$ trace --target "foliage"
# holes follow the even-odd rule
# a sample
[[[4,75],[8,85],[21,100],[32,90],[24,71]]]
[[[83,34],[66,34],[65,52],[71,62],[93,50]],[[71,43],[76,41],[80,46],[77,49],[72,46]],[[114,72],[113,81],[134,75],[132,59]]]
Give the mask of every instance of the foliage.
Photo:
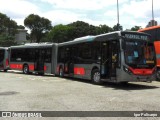
[[[15,40],[15,37],[12,35],[0,34],[0,46],[3,47],[9,47],[17,44]]]
[[[73,27],[67,25],[63,25],[62,24],[54,26],[50,32],[49,31],[48,37],[51,43],[52,42],[59,43],[68,41],[73,39]]]
[[[30,14],[29,16],[25,18],[24,23],[25,26],[31,30],[31,35],[32,39],[36,39],[34,40],[39,43],[41,40],[44,34],[44,33],[48,32],[51,28],[51,21],[43,17],[41,17],[38,15]]]
[[[99,27],[97,27],[97,32],[98,34],[102,34],[110,32],[114,31],[113,30],[112,28],[106,25],[99,25]]]
[[[92,25],[89,25],[89,24],[82,21],[78,21],[74,22],[70,24],[67,25],[73,28],[72,38],[77,38],[89,35],[96,35],[97,34],[96,29],[96,27]]]
[[[113,31],[122,31],[123,29],[123,27],[119,24],[113,26]]]
[[[25,29],[25,27],[21,25],[19,25],[18,24],[17,29]]]
[[[131,28],[131,31],[137,31],[142,28],[141,27],[141,26],[135,26]]]
[[[89,25],[89,24],[82,21],[77,21],[75,22],[74,22],[70,24],[66,25],[62,25],[62,24],[54,26],[50,32],[49,33],[47,37],[48,37],[48,42],[54,42],[59,43],[69,41],[74,39],[77,38],[89,35],[96,35],[106,33],[113,31],[114,30],[106,25],[101,25],[97,27],[98,26]]]
[[[16,44],[15,39],[15,35],[17,31],[17,23],[13,20],[12,20],[4,14],[2,13],[0,13],[0,46],[8,47],[9,46],[14,45]]]

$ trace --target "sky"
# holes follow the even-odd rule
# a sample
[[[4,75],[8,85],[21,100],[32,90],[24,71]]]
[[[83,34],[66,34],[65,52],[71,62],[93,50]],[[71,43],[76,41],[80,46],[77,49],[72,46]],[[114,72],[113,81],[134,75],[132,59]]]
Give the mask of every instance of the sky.
[[[16,21],[18,25],[24,25],[24,19],[30,14],[36,14],[42,17],[44,17],[50,20],[51,21],[53,26],[57,25],[58,24],[64,24],[64,25],[77,21],[77,20],[86,22],[93,25],[97,26],[106,24],[107,25],[111,27],[112,27],[117,24],[117,0],[0,0],[0,12],[7,15],[7,16]],[[124,29],[129,29],[132,27],[136,26],[140,26],[144,28],[152,18],[152,0],[119,0],[119,21],[121,25],[122,25]],[[153,0],[154,4],[154,17],[158,24],[160,23],[160,0]]]

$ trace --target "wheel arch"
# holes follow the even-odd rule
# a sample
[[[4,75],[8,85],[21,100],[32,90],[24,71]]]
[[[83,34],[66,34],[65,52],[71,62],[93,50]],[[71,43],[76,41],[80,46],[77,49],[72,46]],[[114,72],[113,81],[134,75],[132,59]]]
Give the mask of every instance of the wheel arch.
[[[97,66],[94,66],[91,71],[91,75],[92,73],[92,72],[96,69],[100,70],[101,69]]]

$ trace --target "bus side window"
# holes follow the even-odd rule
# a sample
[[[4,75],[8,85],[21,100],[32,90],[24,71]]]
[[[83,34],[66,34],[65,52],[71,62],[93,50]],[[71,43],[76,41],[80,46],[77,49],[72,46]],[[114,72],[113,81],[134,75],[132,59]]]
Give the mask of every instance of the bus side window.
[[[96,41],[92,43],[92,59],[94,63],[100,62],[101,58],[102,60],[101,56],[100,51],[101,53],[100,48],[100,42],[96,42]]]
[[[46,55],[45,56],[45,62],[50,63],[51,61],[51,48],[47,48],[45,51]]]
[[[64,50],[64,48],[63,47],[59,47],[58,52],[58,62],[64,62],[65,55]]]
[[[81,63],[85,63],[83,64],[87,63],[91,63],[92,57],[91,51],[92,53],[91,48],[91,43],[82,43],[80,44],[79,44],[78,48],[78,52],[76,57],[77,61],[77,62]]]

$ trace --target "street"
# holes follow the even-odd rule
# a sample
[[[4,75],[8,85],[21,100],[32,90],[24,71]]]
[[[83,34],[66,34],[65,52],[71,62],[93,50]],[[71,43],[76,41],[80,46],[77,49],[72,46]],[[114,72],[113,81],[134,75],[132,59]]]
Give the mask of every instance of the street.
[[[129,83],[128,85],[124,85],[109,83],[105,83],[102,85],[93,85],[90,81],[77,79],[52,77],[52,75],[38,76],[33,74],[31,75],[25,75],[20,72],[8,71],[10,72],[0,72],[0,111],[160,111],[160,82],[154,81],[151,83],[138,82],[136,83]],[[47,119],[53,119],[52,117]],[[78,119],[83,119],[82,117]],[[89,118],[85,118],[88,120]]]

